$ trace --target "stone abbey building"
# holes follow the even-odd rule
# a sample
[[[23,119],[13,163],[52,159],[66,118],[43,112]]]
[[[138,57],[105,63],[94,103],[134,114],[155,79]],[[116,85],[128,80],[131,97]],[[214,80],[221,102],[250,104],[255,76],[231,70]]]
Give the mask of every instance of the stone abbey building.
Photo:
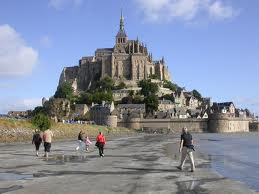
[[[127,85],[136,85],[137,81],[149,78],[151,75],[155,75],[161,80],[170,80],[168,68],[165,64],[164,57],[160,60],[154,61],[150,52],[149,54],[147,47],[143,43],[138,40],[128,40],[126,32],[124,28],[124,19],[121,13],[120,22],[120,27],[118,32],[116,36],[116,42],[114,48],[98,48],[95,52],[95,56],[91,56],[83,57],[79,60],[79,65],[72,67],[65,67],[62,72],[60,77],[59,84],[66,82],[71,83],[75,91],[84,91],[91,88],[91,86],[94,86],[96,82],[106,76],[111,77],[117,84],[122,81]]]

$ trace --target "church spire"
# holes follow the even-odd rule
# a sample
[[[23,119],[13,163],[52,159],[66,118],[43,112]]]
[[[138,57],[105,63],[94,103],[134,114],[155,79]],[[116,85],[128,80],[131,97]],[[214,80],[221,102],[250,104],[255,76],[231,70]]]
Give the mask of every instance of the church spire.
[[[122,44],[120,43],[125,44],[127,41],[127,37],[126,33],[124,29],[124,19],[123,14],[121,9],[120,23],[120,27],[118,32],[116,36],[116,43],[118,44]]]
[[[121,10],[120,23],[120,31],[124,31],[124,19],[122,9]]]

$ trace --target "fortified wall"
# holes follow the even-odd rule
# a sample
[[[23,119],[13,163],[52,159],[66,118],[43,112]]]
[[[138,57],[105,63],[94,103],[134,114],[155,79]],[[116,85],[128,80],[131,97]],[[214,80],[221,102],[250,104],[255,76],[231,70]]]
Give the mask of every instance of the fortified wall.
[[[252,122],[251,121],[249,125],[250,131],[259,131],[259,121],[253,121]]]
[[[211,132],[219,133],[224,132],[249,132],[249,124],[251,121],[251,119],[242,118],[238,118],[230,117],[226,114],[211,114],[210,116],[209,114],[208,127],[208,131]]]
[[[149,129],[154,130],[160,130],[164,129],[169,130],[174,132],[181,131],[182,127],[186,127],[191,131],[200,132],[207,131],[208,125],[207,127],[208,120],[206,119],[157,119],[145,119],[137,118],[133,118],[129,120],[125,122],[126,121],[118,121],[118,126],[130,128],[134,129],[138,129],[149,130]]]
[[[251,119],[230,117],[225,114],[211,114],[208,119],[195,119],[191,118],[185,119],[178,119],[174,118],[168,119],[155,119],[135,118],[131,118],[126,120],[122,120],[118,119],[117,122],[117,126],[135,129],[150,130],[163,130],[176,132],[180,132],[183,127],[187,127],[190,131],[195,132],[211,132],[215,133],[236,132],[249,132],[249,126],[251,122]],[[109,122],[111,122],[112,118],[109,118]],[[113,123],[115,123],[115,119]],[[255,126],[258,127],[258,125]]]

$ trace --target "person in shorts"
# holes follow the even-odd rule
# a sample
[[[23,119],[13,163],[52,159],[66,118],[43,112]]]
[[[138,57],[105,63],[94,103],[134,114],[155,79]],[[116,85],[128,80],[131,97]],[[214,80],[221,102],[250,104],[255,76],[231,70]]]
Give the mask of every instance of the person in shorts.
[[[50,129],[46,129],[48,130],[44,131],[43,135],[44,147],[45,154],[44,157],[48,157],[49,151],[50,153],[52,139],[53,135],[52,131]]]

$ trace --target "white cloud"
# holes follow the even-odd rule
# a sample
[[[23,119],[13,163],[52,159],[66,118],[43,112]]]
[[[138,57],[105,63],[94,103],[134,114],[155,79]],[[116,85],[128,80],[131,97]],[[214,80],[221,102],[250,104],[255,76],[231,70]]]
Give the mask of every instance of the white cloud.
[[[210,5],[208,10],[211,17],[212,17],[216,19],[223,19],[235,17],[238,13],[239,12],[235,10],[230,6],[224,6],[221,1],[216,1],[214,2]]]
[[[42,36],[40,40],[40,44],[44,47],[48,48],[52,46],[52,42],[49,36],[45,35],[46,36]]]
[[[24,75],[30,73],[37,62],[38,60],[38,52],[34,49],[33,48],[26,45],[26,43],[18,33],[10,26],[6,24],[4,25],[0,25],[0,75],[8,76],[9,75]]]
[[[238,12],[230,5],[226,5],[219,0],[135,0],[139,8],[143,11],[145,16],[148,21],[159,21],[163,20],[168,21],[177,19],[187,21],[192,21],[201,15],[208,17],[211,19],[226,19],[231,18],[236,16]]]
[[[83,2],[83,0],[49,0],[49,6],[55,8],[57,10],[62,10],[68,7],[76,7],[80,6]]]
[[[21,111],[33,109],[37,106],[41,106],[41,98],[33,98],[25,99],[11,98],[7,98],[5,99],[0,99],[0,114],[5,114],[9,111],[14,110],[12,111],[18,110],[16,111]]]

